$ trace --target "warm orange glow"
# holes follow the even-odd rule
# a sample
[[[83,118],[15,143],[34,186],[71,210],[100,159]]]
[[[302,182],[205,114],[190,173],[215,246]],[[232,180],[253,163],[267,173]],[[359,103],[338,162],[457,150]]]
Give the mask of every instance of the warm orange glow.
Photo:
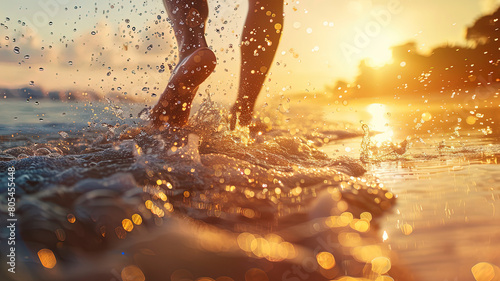
[[[316,258],[318,263],[322,268],[326,269],[330,269],[334,267],[336,263],[335,260],[334,256],[331,253],[327,252],[321,252],[317,254]]]
[[[52,251],[48,249],[40,249],[42,250],[38,251],[38,256],[40,260],[40,261],[45,268],[49,268],[50,269],[54,267],[56,265],[57,261]]]
[[[67,217],[68,222],[73,223],[77,222],[76,221],[76,217],[72,214],[68,214]]]
[[[380,274],[384,274],[388,272],[391,268],[391,262],[388,258],[384,257],[376,257],[378,258],[374,258],[371,262],[372,266],[372,271],[377,273]]]
[[[269,281],[269,279],[267,275],[263,270],[256,268],[251,268],[253,269],[249,269],[245,274],[245,281]]]
[[[386,105],[378,103],[375,103],[368,105],[366,109],[372,116],[368,123],[370,130],[372,131],[381,132],[372,138],[372,139],[378,146],[383,142],[387,141],[391,141],[394,134],[392,128],[388,126],[389,122],[388,117],[390,113]]]
[[[401,227],[401,229],[402,233],[406,235],[410,235],[413,231],[413,227],[409,224],[403,224]]]
[[[486,262],[480,262],[472,267],[471,270],[474,277],[476,281],[482,281],[499,280],[500,278],[500,268],[496,266]]]
[[[389,237],[387,231],[384,231],[383,234],[382,239],[383,237],[383,241],[386,241]]]
[[[381,67],[391,62],[392,58],[392,53],[390,49],[390,45],[385,46],[381,44],[375,44],[374,48],[370,48],[365,50],[367,55],[366,60],[367,60],[367,64],[373,67]]]
[[[132,231],[134,226],[133,225],[132,221],[128,219],[124,219],[122,222],[122,225],[124,229],[128,232],[131,232]]]
[[[139,214],[135,214],[133,215],[132,216],[132,220],[134,223],[134,224],[138,225],[142,224],[142,218]]]
[[[144,274],[141,269],[134,265],[130,265],[122,269],[121,273],[121,277],[123,281],[145,281],[146,279]]]

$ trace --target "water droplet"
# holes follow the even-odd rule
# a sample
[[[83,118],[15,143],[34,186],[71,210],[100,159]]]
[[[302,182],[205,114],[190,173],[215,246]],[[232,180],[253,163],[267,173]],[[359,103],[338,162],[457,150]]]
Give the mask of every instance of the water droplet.
[[[138,117],[142,120],[147,120],[149,117],[149,112],[150,108],[145,108],[143,109],[139,112]]]
[[[45,68],[41,67],[40,66],[39,71],[44,71],[44,69]]]
[[[151,43],[147,48],[147,50],[151,50],[153,47],[153,46]]]
[[[29,84],[31,86],[35,85],[34,84],[34,81],[30,81]]]
[[[96,35],[96,31],[92,31],[91,34],[92,35]]]
[[[14,53],[19,54],[20,52],[20,48],[16,46],[15,48],[14,46]]]
[[[149,90],[148,87],[144,87],[143,86],[142,91],[148,91]]]
[[[30,101],[30,99],[25,100],[27,101],[28,104]]]
[[[5,40],[9,40],[9,37],[7,36],[5,36]]]
[[[72,61],[68,61],[69,66],[70,65],[73,65],[73,62]]]
[[[156,97],[157,96],[154,92],[153,94],[152,92],[151,97]]]
[[[39,118],[39,121],[42,122],[43,120],[43,118]]]
[[[63,131],[60,131],[58,132],[60,136],[61,135],[63,138],[67,138],[68,136],[68,134],[67,133]]]
[[[52,25],[54,23],[51,21],[50,20],[49,25]]]
[[[39,105],[39,102],[37,101],[36,100],[35,105]]]
[[[107,76],[110,76],[111,74],[111,72],[107,72]]]
[[[120,91],[123,89],[121,87],[117,87],[117,90]]]
[[[24,59],[30,59],[30,55],[26,55],[25,54]]]

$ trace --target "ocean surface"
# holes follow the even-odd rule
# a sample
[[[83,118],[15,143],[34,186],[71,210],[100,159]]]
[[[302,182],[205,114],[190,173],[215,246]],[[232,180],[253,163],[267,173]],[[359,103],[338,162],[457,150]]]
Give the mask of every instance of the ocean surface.
[[[15,167],[16,274],[9,273],[7,261],[9,229],[2,226],[2,276],[16,280],[328,280],[500,280],[500,165],[500,145],[498,101],[491,96],[486,106],[474,102],[460,103],[384,100],[350,102],[307,96],[270,102],[258,115],[259,126],[229,131],[224,107],[207,100],[195,108],[190,127],[128,137],[130,129],[144,125],[143,105],[116,104],[110,101],[67,103],[45,101],[2,101],[2,123],[0,127],[2,224],[8,220],[8,167]]]

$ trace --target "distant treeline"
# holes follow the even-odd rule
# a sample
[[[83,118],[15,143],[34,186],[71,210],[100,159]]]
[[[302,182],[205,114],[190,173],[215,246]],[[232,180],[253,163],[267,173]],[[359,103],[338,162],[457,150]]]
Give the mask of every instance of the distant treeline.
[[[471,42],[470,47],[452,46],[447,45],[433,49],[431,54],[427,56],[418,53],[415,42],[411,42],[392,48],[393,62],[382,67],[371,67],[363,60],[359,66],[359,73],[354,84],[349,85],[343,81],[338,81],[333,91],[345,93],[346,90],[354,96],[358,97],[381,96],[396,96],[403,97],[425,92],[447,92],[451,90],[468,89],[480,87],[491,87],[497,85],[500,81],[499,65],[500,61],[500,7],[496,12],[478,19],[472,26],[467,28],[466,39]]]

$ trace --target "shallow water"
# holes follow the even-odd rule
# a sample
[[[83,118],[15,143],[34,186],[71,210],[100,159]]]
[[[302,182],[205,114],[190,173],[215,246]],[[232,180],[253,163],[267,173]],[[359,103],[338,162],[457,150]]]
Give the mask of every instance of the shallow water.
[[[26,133],[30,137],[4,136],[1,168],[15,167],[16,196],[17,200],[15,216],[20,219],[16,231],[20,272],[17,280],[89,280],[111,280],[117,272],[123,280],[138,275],[157,280],[161,276],[176,276],[181,269],[188,271],[190,278],[229,276],[235,280],[255,276],[256,280],[283,278],[303,278],[323,280],[344,275],[373,276],[389,271],[362,272],[375,257],[384,258],[383,253],[389,254],[373,237],[377,219],[394,204],[394,196],[385,190],[374,177],[362,177],[365,171],[358,160],[346,157],[332,159],[315,148],[327,139],[332,141],[355,136],[360,132],[340,130],[337,125],[324,126],[322,130],[304,127],[291,133],[286,121],[272,115],[274,126],[264,125],[259,132],[241,128],[234,132],[229,131],[225,113],[207,101],[191,119],[191,128],[171,129],[151,135],[142,133],[132,139],[120,140],[130,127],[119,112],[109,121],[95,120],[80,130],[72,131],[71,126],[43,127],[47,131]],[[105,108],[109,105],[88,105],[85,111],[97,108]],[[4,207],[9,194],[3,187],[2,198]],[[339,247],[339,241],[350,245],[355,251]],[[5,221],[10,212],[3,207],[2,216]],[[2,177],[2,186],[7,187],[9,177]],[[10,233],[4,229],[2,235],[5,239]],[[270,123],[271,118],[266,117],[263,124]],[[161,266],[166,260],[170,266]]]
[[[416,280],[474,280],[470,270],[477,264],[484,261],[499,266],[500,258],[500,243],[498,239],[500,232],[500,215],[497,211],[500,207],[500,166],[496,164],[484,164],[479,161],[473,161],[460,157],[454,159],[426,161],[411,161],[404,163],[397,163],[374,165],[370,167],[371,172],[382,180],[388,188],[398,195],[398,202],[395,213],[387,216],[381,226],[388,234],[387,243],[398,253],[401,265],[409,268]]]
[[[118,136],[135,123],[143,122],[137,115],[143,105],[128,106],[109,104],[56,104],[22,105],[12,102],[14,111],[24,110],[26,119],[7,122],[2,128],[2,168],[15,165],[18,202],[17,216],[22,219],[17,230],[20,273],[17,280],[111,280],[145,276],[148,281],[169,276],[171,280],[193,280],[204,277],[232,280],[345,280],[342,276],[356,277],[360,280],[424,280],[474,280],[472,268],[489,276],[487,269],[500,265],[498,237],[500,221],[498,213],[500,166],[496,165],[500,151],[497,137],[482,130],[489,124],[458,130],[445,122],[439,131],[428,132],[426,127],[439,125],[440,108],[414,112],[401,119],[398,110],[365,104],[342,106],[331,114],[331,107],[323,106],[325,114],[313,104],[279,105],[277,112],[270,111],[261,115],[262,125],[259,130],[228,132],[224,112],[207,101],[191,120],[193,126],[182,130],[172,130],[151,136],[144,133],[130,140],[119,140]],[[391,148],[375,145],[385,139],[371,136],[373,154],[368,164],[359,162],[363,132],[359,121],[380,132],[391,128],[393,142],[401,142],[409,135],[412,145],[406,153],[389,153]],[[416,115],[428,119],[424,112],[433,115],[429,122],[413,122]],[[62,112],[73,114],[74,118],[65,118]],[[35,120],[41,114],[45,114],[45,121]],[[36,110],[41,105],[44,112]]]
[[[380,128],[384,136],[384,130],[391,130],[392,141],[401,142],[407,135],[412,138],[411,149],[403,155],[392,154],[385,160],[366,164],[367,173],[380,179],[388,189],[398,196],[393,212],[383,217],[379,234],[393,252],[397,253],[399,265],[407,269],[407,278],[413,280],[499,280],[500,252],[500,212],[500,164],[500,141],[498,137],[498,109],[487,108],[483,111],[472,106],[470,109],[450,110],[459,106],[437,104],[426,106],[427,110],[423,110],[419,107],[411,112],[397,107],[384,106],[383,110],[368,113],[371,105],[366,104],[357,106],[368,110],[361,114],[353,113],[357,109],[344,109],[353,122],[364,118],[364,123]],[[322,148],[328,154],[336,155],[344,153],[360,155],[362,150],[355,145],[362,140],[351,139]],[[474,112],[484,112],[486,122],[463,122],[469,116],[474,116]],[[419,118],[427,113],[433,117],[432,124],[427,124]],[[491,125],[494,130],[484,130]],[[412,104],[412,101],[400,105]]]

